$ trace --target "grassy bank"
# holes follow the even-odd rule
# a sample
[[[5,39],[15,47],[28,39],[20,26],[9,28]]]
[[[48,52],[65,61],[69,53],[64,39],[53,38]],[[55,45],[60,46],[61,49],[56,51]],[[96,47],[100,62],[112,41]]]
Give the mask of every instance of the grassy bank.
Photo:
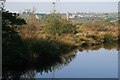
[[[56,56],[56,55],[60,55],[64,53],[66,53],[75,48],[78,47],[82,46],[95,45],[112,42],[117,42],[118,38],[117,33],[117,21],[116,23],[95,21],[68,21],[64,19],[61,18],[59,14],[52,13],[54,14],[49,14],[43,21],[41,24],[40,21],[38,25],[35,24],[39,22],[35,22],[31,24],[30,21],[25,25],[20,26],[16,31],[17,31],[23,40],[27,47],[29,52],[30,53],[35,56],[37,55],[37,56],[42,53],[47,55],[52,54]]]
[[[26,21],[27,22],[25,25],[25,21],[17,16],[16,14],[16,20],[19,20],[20,18],[21,23],[22,24],[15,23],[17,24],[14,24],[14,20],[10,22],[13,24],[5,23],[4,25],[9,26],[9,28],[14,30],[16,32],[12,34],[10,34],[8,33],[12,30],[4,31],[3,32],[4,37],[5,35],[10,36],[8,35],[12,35],[15,37],[10,37],[12,38],[16,38],[15,35],[16,34],[20,37],[16,39],[19,39],[26,49],[26,53],[31,54],[29,55],[35,57],[44,55],[45,56],[53,55],[55,58],[55,56],[65,54],[76,48],[76,47],[92,45],[96,45],[106,43],[113,42],[117,42],[118,39],[117,34],[117,22],[111,23],[112,22],[88,21],[72,21],[64,19],[62,19],[60,15],[55,13],[54,13],[46,16],[42,22],[38,22],[37,20],[33,20],[35,21],[31,23],[31,19],[33,16]],[[6,42],[9,42],[8,37],[5,37],[3,42],[4,42],[6,46]],[[13,49],[19,45],[13,45],[15,46]],[[11,42],[15,41],[12,39]],[[18,43],[20,42],[17,42],[14,44]],[[13,15],[9,15],[12,16],[14,17]],[[5,26],[3,27],[6,28]],[[7,14],[9,14],[8,12]],[[6,17],[5,19],[7,19]],[[22,52],[21,50],[20,52]],[[7,34],[4,34],[5,33]]]
[[[29,25],[29,22],[27,25],[21,26],[19,30],[17,30],[23,39],[24,40],[33,39],[33,40],[29,40],[34,42],[35,39],[36,42],[36,39],[39,45],[39,39],[41,43],[41,39],[45,40],[45,42],[46,40],[48,45],[48,43],[54,45],[58,47],[59,45],[59,49],[61,47],[61,43],[67,44],[68,46],[68,44],[73,46],[90,45],[95,45],[105,43],[112,42],[116,42],[118,40],[118,36],[117,36],[118,34],[117,27],[116,23],[110,25],[109,23],[109,25],[104,22],[99,22],[101,23],[95,22],[97,23],[93,22],[84,22],[80,21],[78,22],[69,22],[69,24],[64,24],[64,26],[72,27],[68,29],[75,30],[71,32],[68,31],[67,33],[68,28],[66,29],[65,29],[66,32],[60,32],[61,29],[56,30],[56,32],[54,33],[49,33],[48,34],[49,30],[51,31],[49,32],[53,31],[44,26],[41,26],[41,27]],[[55,27],[56,26],[58,25],[56,23],[55,26],[54,25],[54,21],[53,24],[51,23],[49,23],[50,26],[53,25]],[[63,30],[61,31],[64,31],[64,28]],[[47,28],[47,33],[46,31]],[[44,22],[43,24],[45,24]],[[62,47],[64,47],[63,45]],[[32,42],[31,43],[32,45]]]

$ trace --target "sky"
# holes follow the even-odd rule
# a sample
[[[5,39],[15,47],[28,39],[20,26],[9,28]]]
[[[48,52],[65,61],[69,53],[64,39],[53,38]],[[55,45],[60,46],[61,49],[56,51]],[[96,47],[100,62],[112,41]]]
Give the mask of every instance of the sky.
[[[118,12],[118,3],[116,2],[57,2],[56,4],[56,8],[57,12],[61,13],[65,13],[69,12],[73,13],[80,12],[96,12],[100,13],[109,12]],[[23,12],[25,8],[26,9],[31,9],[32,11],[33,7],[33,5],[36,9],[36,12],[39,13],[50,13],[51,10],[53,10],[53,6],[52,2],[6,2],[5,5],[6,10],[8,10],[12,12]]]

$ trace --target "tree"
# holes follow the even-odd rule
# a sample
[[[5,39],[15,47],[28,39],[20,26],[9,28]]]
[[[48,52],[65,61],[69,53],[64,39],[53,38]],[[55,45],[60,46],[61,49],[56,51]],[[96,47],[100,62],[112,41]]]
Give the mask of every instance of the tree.
[[[3,27],[5,25],[11,26],[18,25],[26,24],[26,21],[18,16],[20,15],[16,13],[10,13],[9,11],[5,11],[3,12],[2,13],[2,23]]]
[[[27,59],[27,49],[26,49],[22,39],[21,38],[18,33],[14,30],[13,26],[14,26],[25,24],[25,23],[24,19],[19,18],[19,15],[15,13],[11,13],[7,11],[3,11],[5,12],[2,12],[2,54],[3,60],[2,60],[3,62],[3,66],[14,65],[12,64],[19,66],[21,64],[27,63],[25,62]]]

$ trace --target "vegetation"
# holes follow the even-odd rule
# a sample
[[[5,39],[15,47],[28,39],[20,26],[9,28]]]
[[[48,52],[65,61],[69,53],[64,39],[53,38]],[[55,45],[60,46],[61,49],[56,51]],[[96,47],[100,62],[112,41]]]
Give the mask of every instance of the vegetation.
[[[2,17],[3,20],[2,25],[2,43],[3,49],[2,47],[3,55],[3,64],[7,65],[9,63],[15,64],[18,63],[23,64],[25,59],[26,61],[27,59],[26,54],[27,56],[27,51],[22,39],[21,38],[18,33],[14,30],[14,26],[17,25],[25,24],[25,21],[23,19],[19,19],[17,16],[17,14],[13,13],[11,13],[7,11],[8,12],[3,12]],[[15,60],[13,62],[11,59],[11,58]]]
[[[93,45],[100,44],[106,42],[113,42],[117,41],[117,23],[107,24],[112,22],[106,21],[108,22],[90,21],[67,21],[67,20],[62,18],[60,14],[56,13],[52,13],[46,16],[46,17],[41,25],[45,24],[44,25],[44,26],[37,25],[35,24],[35,27],[33,23],[31,26],[29,19],[32,20],[30,19],[34,18],[34,14],[31,18],[27,19],[28,20],[26,24],[26,21],[18,16],[20,15],[15,13],[9,13],[8,11],[4,12],[3,12],[3,45],[6,45],[6,46],[4,47],[8,47],[8,43],[7,46],[6,43],[6,42],[11,43],[10,45],[14,43],[15,44],[12,51],[14,50],[14,47],[19,48],[16,46],[22,47],[21,49],[27,49],[24,51],[29,51],[29,53],[43,53],[45,52],[43,51],[48,51],[44,53],[58,53],[58,54],[65,53],[66,51],[76,47],[76,46],[87,45]],[[37,20],[33,19],[35,20],[34,23],[38,23],[39,24]],[[22,50],[21,51],[17,50],[19,52],[23,53]],[[11,42],[9,42],[9,39],[11,39]],[[16,40],[18,41],[13,41]],[[5,49],[7,48],[2,48]],[[23,24],[25,25],[22,25]]]
[[[69,33],[73,33],[74,29],[75,31],[74,27],[71,22],[64,19],[62,19],[60,15],[55,13],[51,13],[53,14],[49,14],[45,19],[45,23],[44,21],[45,27],[45,32],[52,34],[55,34],[53,35],[57,34],[62,35],[60,34]]]
[[[60,64],[61,66],[69,63],[75,56],[75,55],[70,56],[67,54],[79,47],[80,51],[82,51],[84,46],[85,49],[89,49],[90,47],[95,50],[96,48],[96,50],[100,47],[94,47],[93,45],[103,44],[111,42],[112,43],[117,42],[118,38],[117,37],[118,32],[117,31],[117,22],[113,23],[108,20],[106,22],[98,21],[74,21],[63,19],[60,14],[54,13],[48,14],[42,23],[41,23],[34,19],[34,24],[33,22],[32,25],[30,20],[35,17],[34,16],[34,15],[26,21],[23,19],[19,17],[19,14],[13,13],[7,12],[9,11],[5,11],[1,14],[3,14],[2,34],[3,36],[2,40],[3,50],[3,64],[5,73],[4,78],[8,77],[10,75],[6,73],[9,72],[9,68],[13,70],[18,68],[16,67],[23,65],[25,66],[20,69],[24,71],[24,73],[27,68],[32,69],[34,70],[33,66],[35,66],[36,69],[37,67],[37,71],[44,72],[46,72],[54,70],[56,65]],[[19,78],[22,73],[18,73]],[[14,74],[11,75],[15,75],[15,71]],[[90,46],[92,45],[93,47]]]
[[[111,34],[105,34],[104,37],[104,42],[112,42],[116,40],[116,37]]]

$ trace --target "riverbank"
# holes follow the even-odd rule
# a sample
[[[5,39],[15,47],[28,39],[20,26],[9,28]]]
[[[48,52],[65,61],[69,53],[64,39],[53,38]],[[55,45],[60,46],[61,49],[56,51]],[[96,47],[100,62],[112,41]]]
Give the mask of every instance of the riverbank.
[[[43,39],[48,41],[49,42],[54,41],[52,42],[56,41],[75,46],[88,45],[95,45],[103,43],[112,42],[116,42],[118,39],[118,23],[116,22],[110,22],[109,20],[105,21],[69,21],[71,20],[67,21],[66,19],[62,19],[59,13],[50,13],[52,14],[48,14],[44,19],[44,20],[38,23],[38,21],[34,20],[35,21],[31,23],[29,19],[27,20],[27,24],[25,25],[20,26],[18,30],[17,31],[19,34],[23,39],[23,40],[30,39]],[[58,45],[60,44],[56,44],[54,45]],[[35,24],[37,23],[38,25]]]
[[[22,39],[26,45],[27,48],[29,53],[33,56],[35,57],[40,56],[41,56],[41,54],[48,56],[52,54],[55,57],[59,55],[59,56],[70,52],[70,51],[76,49],[74,48],[83,47],[97,45],[103,44],[106,43],[116,43],[118,38],[117,37],[117,33],[115,32],[107,31],[109,32],[98,31],[94,33],[90,32],[85,32],[83,29],[83,32],[75,33],[71,33],[59,35],[58,34],[54,35],[52,34],[48,34],[44,32],[44,28],[38,27],[32,27],[24,25],[24,26],[21,27],[18,32],[21,34],[19,34],[22,38]]]

